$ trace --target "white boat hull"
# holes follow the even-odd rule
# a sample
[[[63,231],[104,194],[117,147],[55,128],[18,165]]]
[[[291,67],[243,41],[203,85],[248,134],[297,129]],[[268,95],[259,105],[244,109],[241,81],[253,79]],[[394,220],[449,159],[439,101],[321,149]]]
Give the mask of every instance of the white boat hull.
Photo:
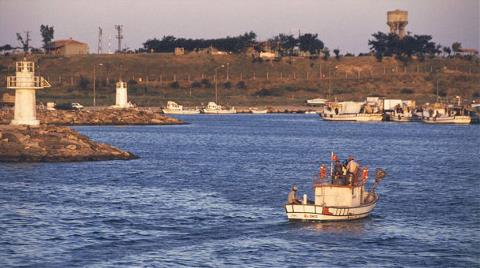
[[[408,122],[413,121],[412,116],[396,115],[390,115],[390,121],[399,122]]]
[[[302,205],[304,204],[286,204],[285,209],[289,220],[296,220],[319,221],[337,221],[352,220],[364,218],[368,216],[373,210],[378,200],[378,195],[376,195],[375,200],[369,203],[364,204],[356,207],[327,207],[318,205],[310,204]]]
[[[233,110],[208,110],[204,109],[202,112],[205,114],[236,114],[236,110],[232,109]]]
[[[267,114],[268,112],[268,110],[250,110],[250,113],[255,114]]]
[[[452,116],[446,117],[448,116],[443,117],[442,116],[438,117],[427,117],[423,118],[422,122],[430,124],[470,124],[472,120],[470,116]]]
[[[194,114],[198,114],[201,112],[198,110],[172,110],[164,109],[163,112],[165,114],[174,114],[183,115]]]
[[[320,114],[323,120],[330,121],[355,121],[359,122],[378,121],[382,121],[383,119],[383,115],[381,114]]]

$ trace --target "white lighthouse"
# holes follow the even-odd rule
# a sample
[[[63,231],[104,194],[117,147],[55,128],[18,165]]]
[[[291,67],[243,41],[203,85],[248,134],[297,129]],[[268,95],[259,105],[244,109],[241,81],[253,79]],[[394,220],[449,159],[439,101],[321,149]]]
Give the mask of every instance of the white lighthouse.
[[[15,99],[14,118],[11,122],[12,125],[30,125],[34,126],[40,123],[36,118],[36,101],[35,90],[52,86],[42,77],[34,76],[34,72],[35,66],[34,62],[28,61],[24,60],[16,63],[16,76],[7,76],[7,88],[15,89]]]
[[[127,87],[127,83],[120,80],[120,81],[116,83],[116,103],[114,107],[117,108],[128,108],[128,102]]]

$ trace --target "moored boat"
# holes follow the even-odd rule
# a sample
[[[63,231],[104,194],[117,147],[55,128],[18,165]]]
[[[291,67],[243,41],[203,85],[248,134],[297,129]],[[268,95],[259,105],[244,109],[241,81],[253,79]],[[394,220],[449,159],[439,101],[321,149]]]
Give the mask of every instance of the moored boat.
[[[252,114],[267,114],[268,112],[268,110],[266,109],[250,108],[249,107],[249,112]]]
[[[325,113],[320,113],[319,115],[323,120],[330,121],[356,121],[360,122],[375,121],[382,121],[383,119],[383,115],[378,113],[373,114],[361,113],[353,113],[349,114],[347,113],[341,114],[327,113],[323,112]]]
[[[372,212],[375,207],[379,197],[375,190],[386,174],[382,169],[377,169],[375,173],[375,181],[368,192],[365,188],[368,180],[368,168],[364,167],[357,170],[357,175],[347,176],[340,175],[337,171],[333,171],[333,164],[331,167],[330,176],[325,175],[327,172],[325,164],[320,167],[320,174],[314,177],[313,185],[314,191],[314,201],[309,201],[305,193],[302,201],[291,202],[284,205],[288,220],[327,221],[351,220],[365,218]],[[291,189],[296,193],[296,185]],[[336,156],[332,154],[332,162]],[[361,177],[358,176],[360,172]]]
[[[376,107],[364,102],[357,102],[349,101],[347,102],[338,102],[328,103],[327,106],[322,113],[319,113],[319,115],[323,120],[330,121],[356,121],[360,122],[375,121],[383,121],[383,115],[379,111],[378,107]]]
[[[472,118],[468,115],[468,111],[463,107],[443,104],[444,103],[435,103],[424,108],[422,122],[430,124],[471,124]]]
[[[214,102],[209,102],[205,108],[203,110],[202,108],[202,113],[207,114],[236,114],[236,111],[234,107],[229,108],[231,109],[226,109],[222,106],[217,104]]]
[[[166,108],[165,108],[162,110],[164,114],[199,114],[201,110],[197,109],[184,109],[183,106],[176,103],[172,101],[168,101],[167,104]]]
[[[461,116],[455,115],[456,116],[440,115],[442,116],[423,117],[422,122],[430,124],[470,124],[472,120],[473,119],[469,116],[465,116],[459,115]]]

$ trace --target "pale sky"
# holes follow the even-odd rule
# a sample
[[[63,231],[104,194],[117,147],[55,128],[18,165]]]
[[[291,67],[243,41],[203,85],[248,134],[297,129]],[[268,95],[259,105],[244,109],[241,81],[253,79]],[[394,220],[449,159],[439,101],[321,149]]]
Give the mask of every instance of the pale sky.
[[[258,39],[264,40],[280,33],[289,33],[297,35],[298,31],[318,33],[321,40],[331,49],[338,48],[343,52],[368,52],[368,40],[372,33],[379,31],[387,32],[386,15],[387,10],[401,9],[409,12],[409,20],[407,31],[418,34],[430,34],[438,44],[449,45],[458,40],[465,47],[479,49],[480,23],[480,0],[244,0],[75,0],[0,0],[0,46],[8,43],[14,46],[19,46],[15,33],[31,30],[32,46],[41,47],[40,24],[54,25],[54,39],[72,38],[89,44],[91,52],[97,52],[98,26],[103,27],[104,51],[108,50],[108,40],[110,35],[112,51],[116,48],[114,24],[124,24],[124,45],[131,49],[137,49],[148,39],[165,35],[190,38],[211,38],[238,35],[251,30],[257,33]]]

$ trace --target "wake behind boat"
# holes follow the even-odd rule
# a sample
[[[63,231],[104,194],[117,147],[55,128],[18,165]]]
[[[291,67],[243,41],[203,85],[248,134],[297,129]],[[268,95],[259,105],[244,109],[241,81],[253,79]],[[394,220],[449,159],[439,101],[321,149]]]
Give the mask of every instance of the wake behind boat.
[[[381,169],[376,169],[375,176],[375,181],[368,192],[365,190],[368,179],[368,168],[359,166],[351,156],[347,166],[342,166],[338,160],[336,155],[332,153],[330,168],[330,176],[327,176],[327,167],[323,164],[320,168],[320,174],[315,176],[313,181],[314,195],[314,201],[308,200],[307,195],[303,194],[303,200],[301,201],[296,198],[297,187],[293,185],[292,190],[289,194],[287,204],[285,204],[285,210],[289,220],[329,221],[350,220],[358,219],[367,217],[373,210],[380,196],[374,191],[387,173]]]

